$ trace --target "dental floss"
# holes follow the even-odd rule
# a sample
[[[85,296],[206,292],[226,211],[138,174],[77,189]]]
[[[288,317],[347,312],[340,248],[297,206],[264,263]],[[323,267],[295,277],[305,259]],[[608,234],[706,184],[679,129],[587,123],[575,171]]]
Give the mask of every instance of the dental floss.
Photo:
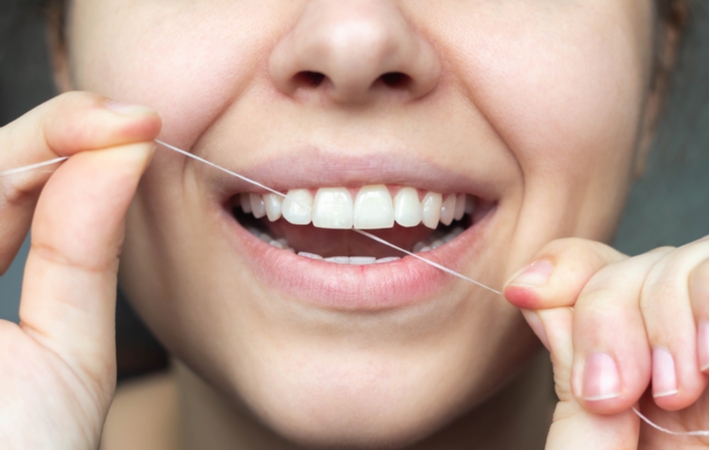
[[[31,171],[43,167],[59,163],[69,158],[65,156],[66,157],[60,157],[46,161],[17,168],[4,171],[0,172],[0,177],[12,175],[16,174]]]
[[[155,138],[156,143],[176,152],[201,162],[237,178],[266,190],[272,193],[280,196],[285,199],[287,198],[309,209],[312,209],[295,199],[289,197],[285,194],[264,185],[256,181],[227,169],[193,154],[166,143]]]
[[[406,250],[368,232],[357,229],[351,229],[354,231],[375,241],[399,251],[422,261],[444,272],[477,285],[494,293],[503,296],[502,292],[494,289],[484,284],[452,270],[442,265],[422,257],[422,256]]]
[[[370,233],[362,230],[352,229],[354,231],[375,241],[399,251],[415,258],[438,269],[502,296],[501,292],[435,262],[431,261],[416,254],[408,251]],[[166,148],[212,167],[284,198],[290,198],[287,195],[266,186],[256,181],[227,169],[198,156],[156,139],[156,143]],[[677,436],[690,436],[707,437],[710,435],[709,431],[702,430],[683,432],[675,432],[662,427],[654,423],[633,406],[632,409],[637,416],[649,425],[658,430],[667,434]],[[58,163],[68,159],[68,157],[60,157],[54,159],[0,172],[0,177],[31,171],[46,166]],[[291,200],[311,210],[311,208],[291,198]]]
[[[633,406],[632,405],[632,410],[645,422],[652,427],[660,431],[671,435],[680,436],[687,436],[708,437],[710,434],[708,431],[701,430],[697,431],[681,432],[676,432],[662,427],[654,423]]]

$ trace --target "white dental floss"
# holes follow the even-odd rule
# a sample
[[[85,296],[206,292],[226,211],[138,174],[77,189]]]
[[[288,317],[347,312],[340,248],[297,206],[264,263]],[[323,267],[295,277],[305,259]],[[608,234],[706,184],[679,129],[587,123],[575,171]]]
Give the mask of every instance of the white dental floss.
[[[43,167],[59,163],[69,158],[67,157],[59,157],[50,160],[17,168],[4,171],[0,172],[0,177],[12,175],[27,172]]]
[[[429,260],[395,245],[383,239],[363,230],[353,229],[353,231],[417,259],[438,269],[497,294],[502,295],[500,291],[497,290],[437,263]],[[156,143],[166,148],[210,166],[226,173],[284,198],[291,198],[280,192],[249,178],[232,171],[186,151],[156,139]],[[654,423],[634,407],[631,408],[637,415],[637,416],[649,425],[658,430],[664,433],[675,436],[708,437],[710,433],[705,430],[682,432],[678,432],[666,429]],[[68,159],[68,157],[60,157],[54,159],[0,172],[0,177],[31,171],[46,166],[58,163]],[[309,209],[310,207],[299,202],[295,198],[291,200]]]

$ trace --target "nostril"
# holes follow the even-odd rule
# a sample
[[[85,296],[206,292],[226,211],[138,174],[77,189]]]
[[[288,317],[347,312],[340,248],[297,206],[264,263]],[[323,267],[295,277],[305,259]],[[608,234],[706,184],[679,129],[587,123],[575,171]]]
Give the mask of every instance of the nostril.
[[[294,79],[298,87],[307,87],[314,88],[319,86],[323,82],[325,78],[324,74],[318,72],[308,71],[301,71],[295,75]]]
[[[389,72],[379,76],[382,83],[389,87],[399,89],[405,89],[410,85],[412,81],[411,77],[403,73],[399,72]]]

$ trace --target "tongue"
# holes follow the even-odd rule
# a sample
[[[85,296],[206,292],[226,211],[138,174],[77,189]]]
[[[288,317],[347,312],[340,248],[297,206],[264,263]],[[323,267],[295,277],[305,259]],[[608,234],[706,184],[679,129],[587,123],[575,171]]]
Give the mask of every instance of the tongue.
[[[289,246],[297,252],[303,251],[320,255],[324,257],[339,256],[370,256],[378,258],[390,256],[403,256],[401,253],[350,230],[338,230],[317,228],[311,225],[304,226],[291,224],[282,219],[272,223],[267,221],[263,222],[272,238],[285,238]],[[395,224],[394,228],[381,230],[368,230],[373,234],[407,250],[411,250],[417,242],[426,241],[434,231],[421,225],[416,227],[405,228]]]

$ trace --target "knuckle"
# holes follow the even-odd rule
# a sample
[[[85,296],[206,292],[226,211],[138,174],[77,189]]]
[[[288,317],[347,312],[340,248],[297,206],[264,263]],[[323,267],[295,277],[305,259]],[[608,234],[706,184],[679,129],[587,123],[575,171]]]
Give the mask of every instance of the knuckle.
[[[105,258],[95,261],[83,261],[70,256],[53,246],[46,244],[39,244],[32,242],[30,250],[40,258],[56,266],[61,266],[77,270],[83,272],[100,274],[105,273],[115,273],[118,269],[118,252],[112,253]]]
[[[28,188],[21,178],[22,177],[9,177],[5,180],[0,179],[0,208],[5,209],[8,207],[19,207],[21,208],[33,204],[36,198],[36,189]]]
[[[576,237],[571,237],[567,238],[563,238],[552,241],[545,246],[538,255],[551,257],[558,261],[587,261],[592,265],[596,267],[602,267],[608,264],[622,260],[625,256],[603,243],[587,239]]]
[[[101,104],[107,99],[95,93],[73,91],[61,95],[53,99],[48,113],[44,118],[42,126],[42,132],[47,147],[52,149],[57,153],[62,154],[73,148],[84,146],[95,141],[97,130],[95,125],[91,119],[90,112],[102,108]]]

